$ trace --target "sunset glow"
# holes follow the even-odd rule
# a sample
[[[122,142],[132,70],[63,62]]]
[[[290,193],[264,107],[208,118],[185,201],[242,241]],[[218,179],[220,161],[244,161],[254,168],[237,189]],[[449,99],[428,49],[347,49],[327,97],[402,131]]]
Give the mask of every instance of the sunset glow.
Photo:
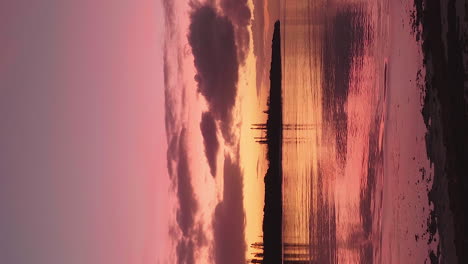
[[[0,264],[209,264],[219,264],[468,263],[468,204],[466,198],[468,187],[468,21],[465,0],[145,0],[139,1],[79,0],[7,0],[0,2],[0,122]]]

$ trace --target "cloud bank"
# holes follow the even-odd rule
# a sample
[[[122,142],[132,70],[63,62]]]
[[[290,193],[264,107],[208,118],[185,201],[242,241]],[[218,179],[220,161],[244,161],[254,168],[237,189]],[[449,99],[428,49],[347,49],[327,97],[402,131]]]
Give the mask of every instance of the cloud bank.
[[[209,106],[209,110],[215,119],[221,121],[221,128],[224,138],[229,141],[231,137],[232,115],[232,110],[234,106],[237,93],[238,72],[239,66],[237,58],[237,51],[235,42],[234,29],[233,25],[227,17],[219,15],[213,7],[205,5],[194,10],[191,16],[191,23],[189,27],[188,41],[191,47],[194,58],[194,64],[197,72],[195,78],[198,85],[198,90],[205,98]]]
[[[165,89],[166,131],[168,144],[167,157],[167,166],[176,199],[175,222],[170,231],[174,243],[176,263],[196,263],[200,255],[200,249],[209,246],[214,263],[245,263],[245,214],[243,206],[243,176],[239,164],[228,156],[226,156],[223,169],[224,177],[224,189],[223,200],[216,206],[211,223],[204,223],[199,216],[201,210],[193,180],[196,172],[192,171],[188,152],[199,151],[192,149],[187,135],[194,131],[187,131],[184,116],[188,115],[185,100],[185,90],[192,87],[185,86],[183,79],[184,74],[183,61],[185,47],[179,37],[183,31],[178,29],[179,25],[175,15],[177,11],[172,0],[163,0],[166,28],[164,51],[164,79]],[[236,103],[240,67],[244,62],[250,44],[249,28],[251,17],[246,0],[222,0],[218,9],[209,5],[192,4],[187,39],[192,51],[196,73],[194,77],[197,92],[205,98],[209,110],[201,114],[200,131],[203,138],[204,153],[213,178],[217,173],[217,157],[221,147],[218,137],[218,129],[228,147],[238,150],[238,144],[234,129],[233,110]],[[207,241],[206,233],[206,224],[212,228],[214,241]]]
[[[243,176],[239,165],[226,155],[224,166],[224,188],[223,201],[217,205],[213,221],[214,237],[214,251],[215,263],[231,264],[246,263],[245,254],[246,249],[245,234],[245,214],[243,206]]]
[[[251,13],[249,8],[247,5],[247,0],[222,0],[220,3],[223,12],[232,22],[235,28],[236,42],[238,49],[239,64],[244,64],[250,44],[250,34],[248,28],[251,22]]]
[[[195,196],[194,190],[191,181],[187,154],[186,137],[186,133],[184,128],[181,132],[179,139],[179,147],[177,169],[177,196],[179,203],[179,208],[177,211],[177,222],[184,236],[188,236],[193,227],[194,223],[194,217],[197,210],[198,206]]]
[[[219,142],[217,136],[217,131],[216,122],[210,112],[203,113],[200,125],[200,129],[203,137],[205,152],[210,169],[210,173],[214,178],[216,176],[217,164],[217,155],[219,148]]]
[[[250,37],[248,29],[251,19],[251,12],[247,5],[247,0],[221,0],[220,5],[221,11],[219,12],[211,5],[193,5],[188,36],[188,41],[192,49],[196,71],[195,79],[198,87],[198,91],[207,101],[210,112],[203,114],[200,127],[204,141],[205,151],[212,175],[216,176],[216,163],[219,145],[216,135],[216,129],[215,120],[219,121],[221,132],[227,144],[233,145],[235,140],[232,129],[233,125],[232,111],[235,105],[237,95],[238,73],[240,65],[244,63],[250,43]]]

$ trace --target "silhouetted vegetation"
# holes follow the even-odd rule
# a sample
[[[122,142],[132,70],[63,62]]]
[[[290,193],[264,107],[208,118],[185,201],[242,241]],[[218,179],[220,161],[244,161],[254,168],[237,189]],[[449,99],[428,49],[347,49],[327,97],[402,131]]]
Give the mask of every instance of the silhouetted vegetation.
[[[266,142],[268,149],[267,156],[269,167],[264,178],[265,186],[265,197],[263,227],[263,258],[262,263],[270,263],[268,264],[282,263],[282,216],[283,212],[282,205],[282,94],[281,44],[280,29],[280,23],[278,20],[275,24],[272,46],[272,59],[270,73],[270,92],[267,111],[268,117],[266,125]]]

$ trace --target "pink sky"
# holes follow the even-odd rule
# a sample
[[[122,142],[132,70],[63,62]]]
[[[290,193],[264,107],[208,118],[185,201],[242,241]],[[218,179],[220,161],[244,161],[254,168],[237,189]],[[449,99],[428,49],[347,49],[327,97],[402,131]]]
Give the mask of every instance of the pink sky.
[[[45,0],[38,3],[18,0],[0,2],[0,14],[5,21],[0,26],[1,43],[0,79],[2,87],[0,119],[2,123],[0,144],[5,151],[0,160],[0,207],[2,218],[0,222],[0,263],[173,263],[178,231],[174,228],[177,222],[176,187],[170,180],[167,167],[167,145],[163,67],[164,19],[161,1],[71,1]],[[213,214],[222,199],[227,201],[220,209],[221,219],[229,223],[230,201],[241,213],[236,221],[244,228],[242,200],[224,196],[223,165],[225,154],[231,157],[227,171],[232,174],[238,188],[234,196],[242,196],[242,173],[235,147],[225,147],[220,135],[222,147],[218,153],[218,177],[212,177],[203,151],[203,140],[200,130],[200,116],[207,108],[206,101],[197,93],[193,60],[187,40],[187,30],[189,22],[188,1],[176,1],[177,27],[181,30],[170,40],[177,44],[169,56],[176,72],[182,69],[173,82],[177,88],[169,91],[175,102],[178,129],[182,126],[187,130],[187,157],[197,204],[195,223],[209,242],[197,251],[197,260],[213,258]],[[239,77],[244,83],[255,83],[255,75],[243,68],[245,76]],[[237,122],[240,115],[252,108],[235,109],[233,115]],[[255,159],[248,162],[249,172],[255,172]],[[238,95],[252,99],[247,89]],[[236,234],[240,245],[243,241],[243,233]],[[254,68],[255,63],[250,54],[249,64]],[[232,247],[222,248],[228,254]],[[231,229],[222,228],[220,234]],[[247,124],[254,122],[247,118]],[[244,150],[254,153],[251,148]]]
[[[164,106],[161,49],[162,21],[160,1],[69,1],[47,0],[38,2],[9,0],[0,3],[0,14],[4,21],[0,27],[1,43],[0,80],[2,88],[0,119],[2,123],[0,142],[4,151],[0,163],[0,207],[2,218],[0,222],[0,263],[154,263],[164,244],[167,233],[165,221],[168,181],[166,166],[166,139],[164,127]]]

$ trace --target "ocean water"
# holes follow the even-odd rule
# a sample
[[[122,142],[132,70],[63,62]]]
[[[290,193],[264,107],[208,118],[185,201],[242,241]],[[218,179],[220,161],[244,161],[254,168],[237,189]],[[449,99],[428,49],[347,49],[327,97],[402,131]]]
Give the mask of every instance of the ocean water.
[[[434,205],[428,197],[432,187],[434,169],[427,156],[425,139],[427,131],[421,112],[423,106],[425,70],[420,42],[414,27],[414,5],[412,1],[361,0],[316,1],[304,0],[290,1],[282,0],[281,5],[283,88],[283,263],[437,263],[439,259],[446,263],[454,263],[451,245],[440,246],[440,231],[434,228],[438,220],[434,213]],[[453,236],[451,228],[442,231],[447,238]]]
[[[380,258],[381,236],[381,221],[384,165],[383,144],[384,140],[388,44],[388,3],[384,1],[310,1],[306,0],[290,1],[283,0],[281,4],[283,73],[283,114],[284,120],[283,147],[283,258],[285,263],[371,263]]]

